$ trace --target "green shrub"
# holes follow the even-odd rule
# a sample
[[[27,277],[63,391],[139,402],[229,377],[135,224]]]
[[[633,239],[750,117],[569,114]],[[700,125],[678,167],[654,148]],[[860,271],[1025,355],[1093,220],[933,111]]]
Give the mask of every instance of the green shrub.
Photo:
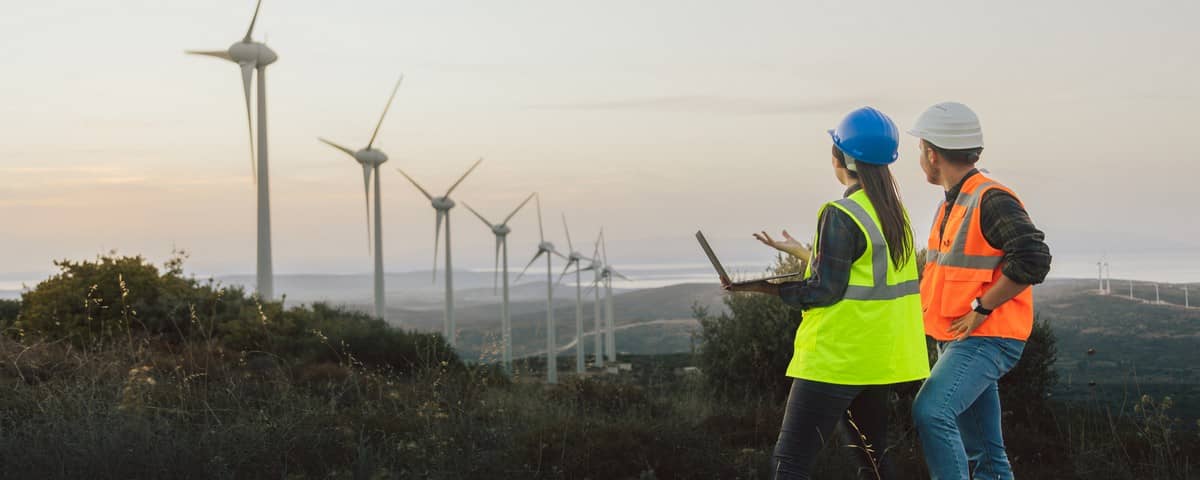
[[[20,316],[14,326],[26,332],[54,338],[66,338],[78,345],[129,337],[135,332],[170,336],[179,341],[197,326],[190,307],[207,306],[218,294],[211,284],[204,286],[182,275],[182,256],[178,256],[167,263],[163,272],[140,256],[124,256],[107,255],[79,262],[64,260],[55,262],[59,272],[22,295]],[[235,290],[228,297],[242,298],[241,291]]]
[[[699,356],[699,364],[711,388],[720,395],[729,398],[745,398],[765,395],[781,402],[790,390],[791,380],[784,374],[792,356],[795,331],[801,320],[801,311],[784,304],[779,297],[756,294],[729,294],[723,300],[729,312],[713,316],[704,308],[696,307],[694,315],[701,324]],[[803,271],[803,262],[792,257],[780,257],[772,270],[775,274],[793,273]]]

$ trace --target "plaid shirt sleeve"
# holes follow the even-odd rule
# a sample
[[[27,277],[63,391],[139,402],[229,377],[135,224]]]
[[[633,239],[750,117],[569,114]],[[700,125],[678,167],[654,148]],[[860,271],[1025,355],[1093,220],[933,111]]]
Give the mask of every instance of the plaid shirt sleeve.
[[[866,251],[866,240],[862,232],[847,214],[836,208],[825,208],[819,218],[819,240],[812,257],[812,275],[804,280],[780,283],[779,295],[786,304],[803,309],[828,306],[841,300],[847,289],[852,263]]]
[[[1042,283],[1049,272],[1052,258],[1048,247],[1044,240],[1044,233],[1036,228],[1025,209],[1015,197],[1008,193],[1000,190],[990,190],[985,196],[981,204],[980,221],[985,239],[991,246],[1004,252],[1002,273],[1018,283],[1034,285]]]

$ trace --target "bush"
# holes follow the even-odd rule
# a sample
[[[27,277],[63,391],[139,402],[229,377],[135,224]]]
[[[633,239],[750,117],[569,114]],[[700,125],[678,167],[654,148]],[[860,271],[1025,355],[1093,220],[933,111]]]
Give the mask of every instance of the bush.
[[[16,300],[0,299],[0,329],[6,328],[12,325],[15,321],[20,311],[21,305],[20,301]]]
[[[56,338],[65,338],[79,346],[129,336],[136,332],[171,336],[179,340],[197,326],[192,308],[206,305],[219,295],[212,285],[201,286],[195,280],[182,277],[183,252],[179,252],[176,257],[167,263],[163,272],[140,256],[99,256],[95,260],[77,262],[66,260],[54,262],[60,271],[31,290],[22,294],[21,313],[14,326],[26,332]],[[230,299],[245,300],[240,290],[230,290]]]
[[[999,382],[999,391],[1001,398],[1001,405],[1012,412],[1015,421],[1022,422],[1043,423],[1049,408],[1048,400],[1052,389],[1057,382],[1058,376],[1053,367],[1057,357],[1056,337],[1048,321],[1035,320],[1034,325],[1018,363]]]
[[[765,395],[774,400],[783,401],[790,389],[791,379],[784,374],[792,356],[795,331],[801,320],[801,311],[786,305],[777,297],[763,294],[728,294],[723,301],[730,312],[712,316],[705,308],[695,307],[695,317],[701,324],[699,356],[699,364],[711,389],[725,398],[745,398]],[[776,274],[803,272],[804,264],[797,258],[780,256],[771,270]]]

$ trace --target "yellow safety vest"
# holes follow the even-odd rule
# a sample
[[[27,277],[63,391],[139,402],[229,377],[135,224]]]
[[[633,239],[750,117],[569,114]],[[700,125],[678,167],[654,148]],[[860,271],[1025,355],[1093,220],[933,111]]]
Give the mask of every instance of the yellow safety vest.
[[[790,377],[843,385],[880,385],[919,380],[929,376],[929,370],[915,256],[910,254],[903,267],[897,270],[890,256],[875,209],[864,191],[859,190],[848,197],[825,205],[822,209],[836,208],[848,214],[862,231],[868,241],[864,252],[852,265],[847,289],[843,299],[830,306],[811,308],[805,311],[794,340],[794,354],[786,373]],[[819,231],[813,242],[814,249],[819,248]],[[811,262],[804,277],[812,277]]]

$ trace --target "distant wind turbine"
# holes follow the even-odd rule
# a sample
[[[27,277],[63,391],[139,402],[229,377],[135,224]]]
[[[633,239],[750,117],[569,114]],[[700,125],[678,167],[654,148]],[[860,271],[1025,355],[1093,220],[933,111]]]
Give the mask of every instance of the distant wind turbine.
[[[444,335],[452,347],[456,345],[456,328],[453,310],[453,294],[451,248],[450,211],[456,204],[449,196],[482,161],[481,157],[455,182],[451,185],[444,195],[437,197],[433,196],[406,173],[399,169],[396,169],[417,188],[431,203],[436,212],[435,235],[435,245],[433,271],[433,278],[436,283],[438,245],[442,228],[443,220],[445,221],[445,269],[445,282]]]
[[[615,328],[612,286],[612,277],[615,276],[625,280],[631,280],[614,269],[613,269],[607,258],[606,245],[606,238],[601,234],[601,246],[604,266],[602,268],[601,273],[604,280],[606,291],[606,347],[608,351],[608,360],[616,363]]]
[[[323,138],[319,140],[351,156],[362,166],[363,172],[364,191],[367,219],[368,251],[374,254],[374,283],[373,288],[375,317],[385,319],[386,312],[384,283],[382,231],[380,166],[388,160],[387,155],[380,150],[373,148],[373,144],[404,76],[400,76],[384,109],[367,146],[357,151],[337,144]],[[372,224],[371,226],[370,186],[372,175],[374,175],[374,251],[370,248]]]
[[[1105,284],[1105,294],[1112,294],[1111,283],[1111,266],[1106,259],[1104,263],[1106,281]]]
[[[560,284],[572,266],[576,267],[576,330],[575,340],[576,360],[576,370],[580,375],[586,371],[585,358],[585,346],[583,340],[582,280],[581,275],[582,267],[579,263],[583,260],[592,261],[578,252],[574,249],[565,215],[565,212],[562,217],[569,248],[569,253],[566,265],[558,280]]]
[[[518,282],[524,274],[542,255],[546,255],[547,303],[547,338],[546,345],[547,383],[552,384],[557,383],[557,346],[553,305],[553,284],[552,255],[565,259],[567,258],[556,250],[553,244],[545,240],[540,201],[540,194],[535,198],[538,214],[539,236],[540,241],[536,253],[517,278]]]
[[[593,312],[594,326],[594,340],[595,347],[594,352],[594,363],[597,368],[604,368],[603,329],[601,312],[600,291],[599,287],[602,280],[602,274],[603,264],[599,261],[601,236],[603,235],[603,228],[598,235],[594,247],[594,251],[589,265],[581,270],[592,271],[594,275],[592,283],[588,290],[594,292]]]
[[[249,27],[242,40],[231,45],[226,51],[187,51],[188,54],[211,56],[237,63],[241,70],[247,117],[247,125],[250,136],[250,147],[252,176],[257,185],[257,243],[256,290],[260,298],[269,300],[273,298],[273,276],[271,244],[267,133],[266,87],[265,74],[266,67],[278,60],[277,54],[263,43],[255,42],[251,39],[262,1],[259,0]],[[255,69],[258,74],[257,116],[258,122],[258,157],[256,166],[254,161],[255,149],[250,107],[251,83]]]
[[[1103,262],[1097,262],[1096,264],[1098,268],[1098,277],[1099,285],[1098,289],[1101,294],[1107,293],[1105,291],[1103,272]]]
[[[501,312],[503,349],[502,364],[505,371],[511,373],[512,349],[511,323],[510,312],[507,235],[512,232],[507,223],[537,194],[532,193],[522,202],[499,224],[493,224],[476,211],[467,203],[463,202],[465,207],[485,224],[492,231],[496,238],[496,262],[495,275],[503,276],[502,287],[502,308]]]

